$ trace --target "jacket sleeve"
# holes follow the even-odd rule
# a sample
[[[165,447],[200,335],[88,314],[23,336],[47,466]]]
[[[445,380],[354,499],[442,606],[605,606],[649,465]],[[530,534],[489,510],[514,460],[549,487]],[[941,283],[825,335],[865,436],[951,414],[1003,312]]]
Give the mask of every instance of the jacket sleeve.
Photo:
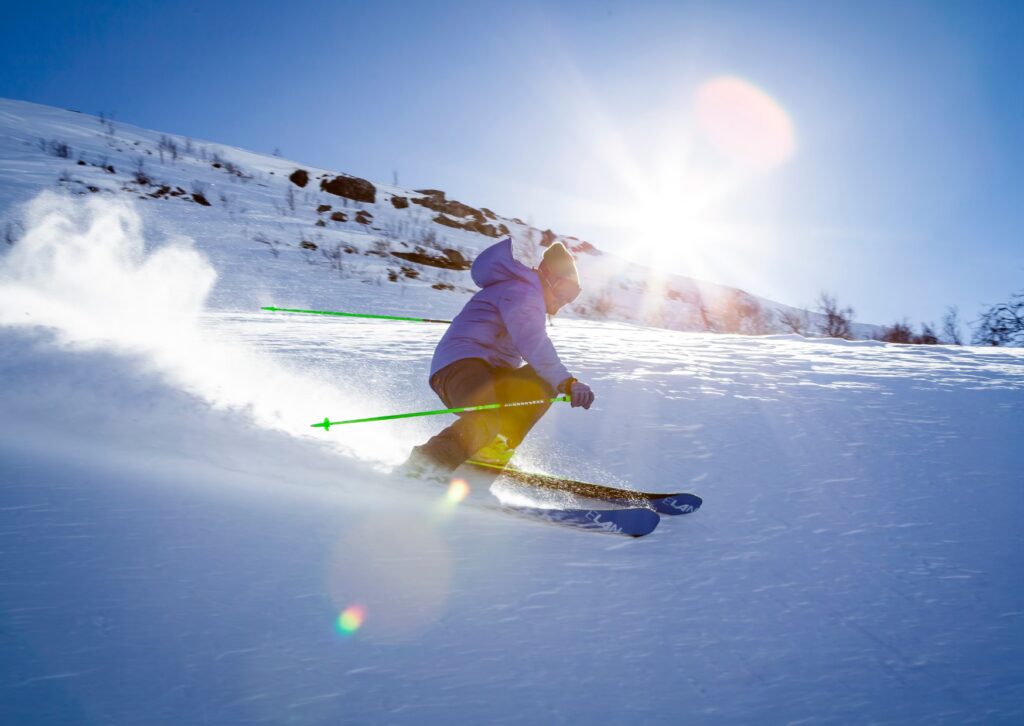
[[[571,375],[561,361],[546,331],[546,314],[542,298],[534,299],[530,296],[525,298],[505,294],[498,301],[498,306],[501,317],[510,337],[520,354],[556,392],[559,385]]]

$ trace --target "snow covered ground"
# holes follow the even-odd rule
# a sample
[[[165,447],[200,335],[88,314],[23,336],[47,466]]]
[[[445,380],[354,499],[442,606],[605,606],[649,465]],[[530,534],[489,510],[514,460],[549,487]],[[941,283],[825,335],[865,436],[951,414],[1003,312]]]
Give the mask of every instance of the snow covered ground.
[[[313,430],[311,422],[436,407],[424,377],[440,325],[291,317],[211,304],[223,262],[148,227],[146,214],[105,201],[44,197],[34,205],[25,234],[0,259],[0,721],[13,724],[352,723],[1019,723],[1024,717],[1024,476],[1024,351],[720,336],[579,320],[556,320],[551,333],[573,372],[593,385],[599,400],[589,413],[556,405],[522,448],[522,466],[655,490],[689,489],[706,498],[699,513],[670,519],[640,541],[566,530],[451,501],[443,492],[389,476],[388,468],[443,423],[435,418]],[[333,293],[352,307],[440,314],[428,289],[375,287],[348,280]],[[288,278],[270,271],[268,281],[287,290]]]

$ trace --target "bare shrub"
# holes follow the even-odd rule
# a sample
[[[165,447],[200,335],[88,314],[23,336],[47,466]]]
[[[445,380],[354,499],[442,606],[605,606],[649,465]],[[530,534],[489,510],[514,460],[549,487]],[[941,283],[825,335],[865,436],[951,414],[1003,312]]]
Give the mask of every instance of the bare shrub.
[[[884,327],[878,336],[878,339],[885,342],[901,344],[909,344],[913,342],[914,336],[913,331],[908,322],[904,321],[893,323],[893,325]]]
[[[840,308],[835,297],[822,292],[818,300],[818,310],[825,317],[819,327],[820,332],[829,337],[848,339],[853,339],[851,328],[854,315],[853,307]]]
[[[152,182],[146,170],[145,158],[139,156],[134,159],[133,176],[134,181],[140,185],[148,185]]]
[[[962,345],[961,326],[958,310],[955,306],[948,307],[944,316],[942,325],[943,337],[943,342],[955,345]]]
[[[992,306],[982,313],[974,332],[973,342],[980,345],[999,346],[1024,346],[1024,292],[1013,294],[1009,301]]]
[[[804,336],[811,330],[811,326],[809,314],[806,310],[787,310],[779,313],[778,318],[780,323],[787,329],[796,334]]]
[[[100,112],[99,116],[100,122],[108,139],[108,144],[115,137],[115,129],[113,120],[114,114],[108,114],[104,112]]]
[[[179,149],[177,142],[172,138],[162,134],[157,146],[159,153],[161,163],[164,163],[164,154],[166,153],[171,157],[172,161],[176,161],[178,157]]]
[[[929,323],[921,323],[921,333],[915,336],[913,342],[917,344],[930,345],[934,345],[939,343],[939,337],[935,334],[934,327]]]
[[[324,246],[320,248],[321,253],[328,262],[331,268],[341,273],[344,269],[343,257],[344,253],[344,247],[342,243],[337,243],[332,247]]]
[[[261,232],[259,232],[253,236],[254,241],[268,246],[270,252],[274,258],[278,258],[280,254],[279,245],[280,244],[277,240],[270,238]]]
[[[39,139],[38,145],[43,152],[56,157],[67,159],[71,157],[71,147],[64,141]]]

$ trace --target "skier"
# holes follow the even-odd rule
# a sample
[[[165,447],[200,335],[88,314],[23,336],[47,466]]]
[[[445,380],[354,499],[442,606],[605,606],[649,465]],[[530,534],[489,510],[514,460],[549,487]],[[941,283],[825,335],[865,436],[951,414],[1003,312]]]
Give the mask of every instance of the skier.
[[[556,393],[569,394],[572,407],[590,408],[596,397],[589,386],[573,377],[562,363],[545,329],[545,313],[552,316],[579,295],[581,288],[574,259],[561,243],[550,244],[536,269],[520,261],[525,255],[517,253],[509,236],[484,250],[471,265],[472,280],[483,289],[474,294],[451,324],[434,351],[428,383],[448,408],[552,398]],[[404,467],[409,475],[445,478],[468,458],[504,467],[526,435],[551,405],[543,404],[464,413],[452,424],[420,446],[414,448]]]

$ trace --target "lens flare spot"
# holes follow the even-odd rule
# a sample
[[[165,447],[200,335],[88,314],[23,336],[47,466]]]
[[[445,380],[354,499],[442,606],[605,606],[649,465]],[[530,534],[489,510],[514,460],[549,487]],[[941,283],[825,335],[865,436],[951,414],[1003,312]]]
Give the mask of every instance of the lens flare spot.
[[[337,632],[343,635],[352,635],[361,627],[365,619],[366,608],[357,604],[346,608],[339,616],[336,623],[336,628]]]
[[[714,78],[702,84],[696,91],[696,112],[699,126],[716,149],[737,163],[763,170],[779,165],[791,157],[796,147],[796,136],[793,124],[786,110],[769,95],[748,81],[737,77],[724,76]]]
[[[445,496],[447,502],[451,504],[456,504],[464,500],[469,493],[470,489],[469,485],[464,479],[456,478],[451,481]]]
[[[452,583],[452,556],[446,543],[432,523],[419,512],[414,515],[397,511],[384,516],[370,516],[339,539],[326,565],[326,589],[337,612],[343,616],[358,603],[364,616],[358,631],[360,640],[395,643],[412,641],[436,623],[445,612]],[[337,621],[338,633],[343,633],[340,616]]]

